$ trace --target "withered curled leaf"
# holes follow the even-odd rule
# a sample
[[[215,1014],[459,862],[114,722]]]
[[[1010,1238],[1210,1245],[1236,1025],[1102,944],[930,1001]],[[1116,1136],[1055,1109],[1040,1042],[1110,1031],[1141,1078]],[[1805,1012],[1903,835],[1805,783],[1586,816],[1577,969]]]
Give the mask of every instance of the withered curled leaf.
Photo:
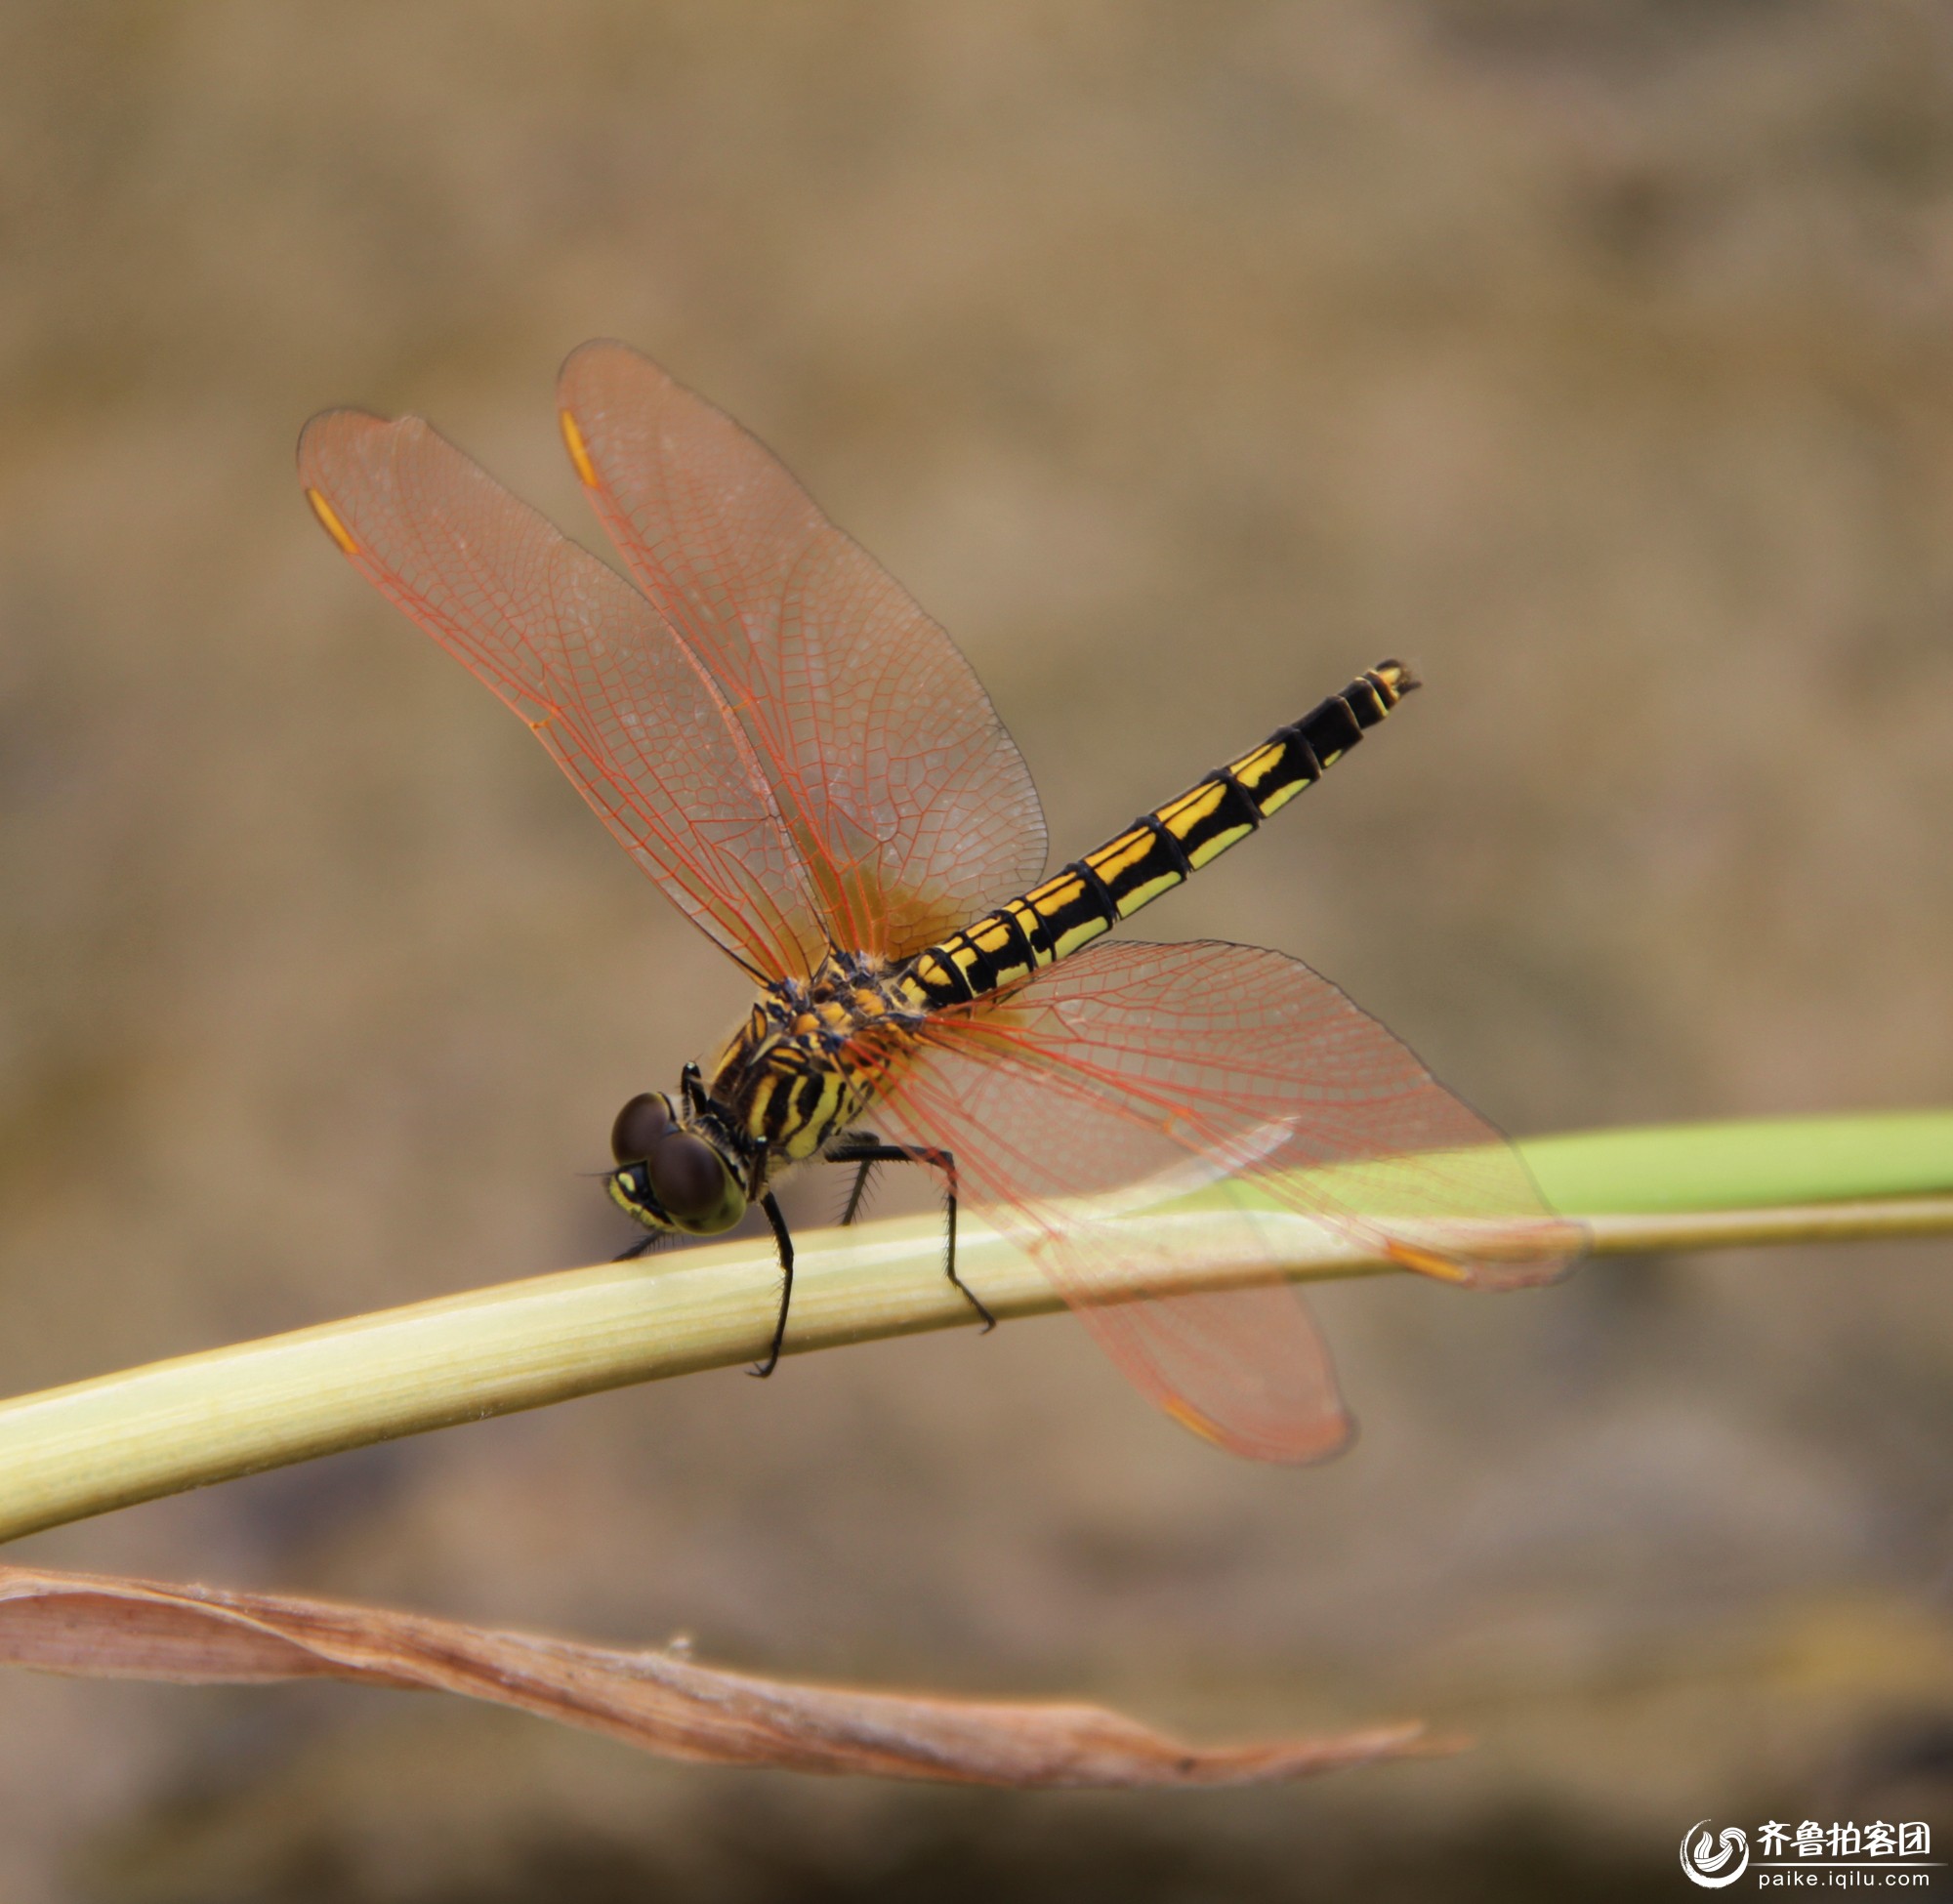
[[[1018,1787],[1135,1788],[1264,1783],[1446,1749],[1414,1723],[1215,1747],[1190,1747],[1107,1709],[1085,1704],[973,1700],[784,1682],[706,1666],[670,1652],[614,1650],[379,1608],[289,1596],[0,1565],[0,1663],[76,1675],[190,1682],[261,1682],[316,1676],[445,1692],[514,1707],[669,1757],[709,1762]]]

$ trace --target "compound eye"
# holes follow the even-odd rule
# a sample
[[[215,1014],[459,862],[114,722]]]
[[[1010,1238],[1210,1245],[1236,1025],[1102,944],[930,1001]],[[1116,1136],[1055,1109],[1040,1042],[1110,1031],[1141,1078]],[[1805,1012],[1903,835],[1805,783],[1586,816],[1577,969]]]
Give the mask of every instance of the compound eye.
[[[646,1164],[652,1187],[662,1207],[679,1222],[703,1221],[719,1208],[725,1194],[726,1169],[718,1154],[702,1139],[682,1131],[667,1135],[651,1152]]]
[[[612,1155],[620,1165],[645,1160],[670,1130],[671,1122],[668,1104],[662,1096],[645,1093],[634,1097],[626,1103],[615,1119],[611,1136]]]

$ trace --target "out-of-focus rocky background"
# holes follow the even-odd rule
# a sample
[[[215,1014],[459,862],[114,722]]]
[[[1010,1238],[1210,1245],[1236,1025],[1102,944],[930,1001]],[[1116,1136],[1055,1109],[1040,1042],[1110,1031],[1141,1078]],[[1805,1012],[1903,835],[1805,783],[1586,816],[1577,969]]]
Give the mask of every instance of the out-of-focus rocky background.
[[[307,517],[290,468],[299,424],[328,402],[420,410],[588,538],[553,425],[553,369],[587,335],[633,339],[758,430],[960,638],[1040,778],[1060,853],[1073,852],[1386,652],[1414,657],[1431,683],[1400,727],[1146,925],[1280,945],[1336,975],[1510,1129],[1945,1101],[1953,1029],[1953,26],[1926,0],[1335,0],[1319,6],[10,6],[0,48],[0,1392],[593,1258],[625,1241],[591,1180],[617,1102],[670,1076],[743,1005],[742,981],[634,872],[514,721],[354,577]],[[1510,1302],[1377,1285],[1320,1301],[1364,1438],[1328,1471],[1261,1471],[1211,1453],[1145,1409],[1063,1320],[816,1356],[763,1388],[727,1372],[316,1464],[22,1542],[18,1558],[354,1596],[633,1643],[688,1631],[707,1657],[802,1676],[1105,1698],[1207,1735],[1420,1713],[1480,1740],[1466,1759],[1244,1796],[1032,1799],[675,1769],[511,1717],[349,1690],[217,1691],[0,1679],[0,1895],[19,1904],[501,1904],[555,1897],[1605,1898],[1682,1893],[1674,1847],[1693,1819],[1941,1817],[1953,1747],[1953,1257],[1929,1246],[1609,1265]]]

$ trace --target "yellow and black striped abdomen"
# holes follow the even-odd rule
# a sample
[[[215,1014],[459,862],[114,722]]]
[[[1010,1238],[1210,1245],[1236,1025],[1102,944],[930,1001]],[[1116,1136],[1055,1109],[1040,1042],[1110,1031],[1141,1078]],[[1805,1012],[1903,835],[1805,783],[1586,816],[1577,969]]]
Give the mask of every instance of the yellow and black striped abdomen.
[[[917,954],[897,981],[905,997],[920,1010],[963,1003],[1009,984],[1081,948],[1236,844],[1356,745],[1364,730],[1379,724],[1418,683],[1405,665],[1386,660],[1246,755],[1221,767],[1104,845],[940,944]]]

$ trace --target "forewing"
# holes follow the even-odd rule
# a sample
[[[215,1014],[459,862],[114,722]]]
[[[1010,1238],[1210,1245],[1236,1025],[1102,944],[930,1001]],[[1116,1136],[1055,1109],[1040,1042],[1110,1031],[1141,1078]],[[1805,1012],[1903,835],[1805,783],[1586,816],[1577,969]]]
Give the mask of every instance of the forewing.
[[[872,1115],[888,1140],[952,1151],[968,1202],[1027,1245],[1123,1372],[1178,1420],[1240,1454],[1295,1462],[1333,1452],[1349,1431],[1322,1345],[1294,1292],[1281,1283],[1248,1211],[1258,1201],[1309,1215],[1413,1268],[1485,1285],[1511,1286],[1556,1275],[1578,1246],[1578,1230],[1549,1215],[1512,1146],[1439,1084],[1402,1044],[1307,967],[1274,952],[1231,944],[1096,945],[997,1001],[940,1015]],[[1114,1304],[1101,1300],[1112,1268],[1170,1283],[1180,1262],[1174,1229],[1082,1221],[1064,1200],[1123,1192],[1135,1207],[1222,1181],[1231,1190],[1202,1226],[1203,1247],[1228,1262],[1268,1262],[1267,1285]]]
[[[640,585],[720,685],[768,775],[797,849],[810,868],[824,925],[837,946],[901,958],[942,937],[1039,878],[1047,842],[1038,799],[1021,758],[970,667],[946,635],[868,554],[831,523],[774,456],[738,425],[626,346],[602,341],[583,346],[564,364],[559,389],[566,441],[600,517]]]
[[[753,747],[709,676],[638,591],[508,491],[418,417],[385,420],[342,409],[313,418],[300,440],[300,475],[321,521],[362,573],[498,694],[531,728],[616,837],[685,912],[723,946],[767,977],[810,970],[826,946],[806,877]]]

